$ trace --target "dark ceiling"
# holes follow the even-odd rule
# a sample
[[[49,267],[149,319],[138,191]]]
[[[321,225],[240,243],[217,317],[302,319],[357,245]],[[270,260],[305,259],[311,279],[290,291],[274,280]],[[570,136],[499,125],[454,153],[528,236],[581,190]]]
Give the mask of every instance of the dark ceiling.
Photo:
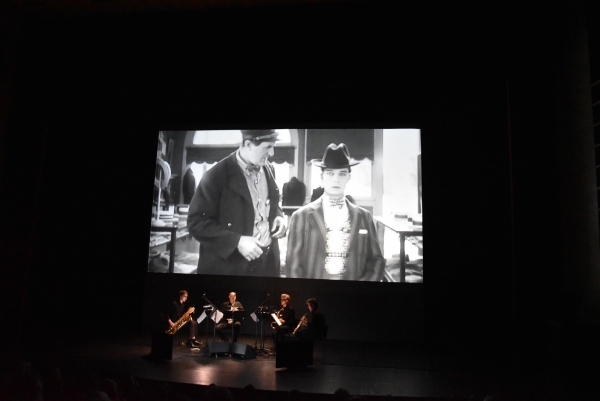
[[[12,0],[7,8],[12,12],[23,13],[39,17],[84,15],[95,14],[112,14],[177,11],[211,9],[216,8],[241,8],[267,6],[298,5],[302,4],[364,2],[364,0]]]

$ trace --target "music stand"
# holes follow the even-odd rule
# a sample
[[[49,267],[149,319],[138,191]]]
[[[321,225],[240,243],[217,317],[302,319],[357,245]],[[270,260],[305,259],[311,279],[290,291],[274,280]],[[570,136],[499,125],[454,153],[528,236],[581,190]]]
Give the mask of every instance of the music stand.
[[[269,300],[270,295],[267,293],[267,298],[259,305],[254,313],[257,314],[258,319],[260,319],[260,328],[261,326],[260,335],[260,342],[259,344],[260,348],[256,348],[256,336],[255,339],[255,349],[257,353],[268,358],[270,356],[264,347],[264,315],[270,315],[269,311],[272,307],[263,305]],[[257,332],[258,328],[254,331]],[[258,320],[256,323],[258,324]]]
[[[204,310],[207,316],[206,319],[206,328],[205,332],[206,336],[206,344],[208,344],[209,319],[210,320],[212,320],[212,317],[216,308],[212,305],[204,305]],[[213,337],[213,341],[215,341],[216,333],[216,321],[214,324]]]
[[[267,356],[268,357],[270,356],[271,352],[266,349],[264,345],[264,330],[265,332],[264,326],[265,320],[268,320],[272,312],[272,308],[268,307],[263,307],[261,313],[260,311],[261,317],[261,352]]]
[[[209,345],[208,336],[209,320],[212,320],[213,316],[218,309],[209,299],[205,297],[204,293],[203,298],[203,299],[208,302],[209,305],[204,305],[203,307],[205,311],[211,311],[209,315],[207,312],[206,325],[206,348],[208,349]],[[214,321],[213,322],[213,342],[217,341],[216,340],[216,326],[218,322]]]
[[[232,325],[231,323],[232,329],[232,341],[233,343],[234,335],[234,330],[236,321],[234,316],[238,316],[239,321],[240,319],[240,323],[241,325],[241,321],[245,316],[245,310],[242,308],[237,308],[235,309],[231,309],[223,311],[222,312],[224,316],[224,318],[228,319],[232,319]]]

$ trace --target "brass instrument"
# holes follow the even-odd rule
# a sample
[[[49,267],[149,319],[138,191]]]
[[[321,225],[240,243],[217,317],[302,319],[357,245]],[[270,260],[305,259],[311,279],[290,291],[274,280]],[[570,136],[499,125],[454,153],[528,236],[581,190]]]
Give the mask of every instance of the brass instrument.
[[[307,313],[304,315],[303,315],[298,324],[294,330],[292,334],[295,335],[298,330],[299,330],[301,326],[307,326],[308,323],[307,318]]]
[[[271,328],[274,330],[276,330],[278,326],[277,322],[273,321],[272,323],[271,321]],[[280,314],[283,310],[284,308],[282,307],[277,313],[277,318],[280,318]]]
[[[184,315],[174,323],[175,324],[168,329],[164,332],[171,335],[173,335],[182,327],[188,322],[192,320],[193,319],[192,314],[194,313],[195,309],[194,307],[190,307]]]

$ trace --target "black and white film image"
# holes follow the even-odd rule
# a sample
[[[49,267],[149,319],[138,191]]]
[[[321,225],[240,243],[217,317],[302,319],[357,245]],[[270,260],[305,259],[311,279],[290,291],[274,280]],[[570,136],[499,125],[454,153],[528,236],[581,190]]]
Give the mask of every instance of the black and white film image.
[[[159,131],[152,207],[148,273],[164,273],[249,276],[416,283],[423,282],[423,237],[420,129],[279,129]]]

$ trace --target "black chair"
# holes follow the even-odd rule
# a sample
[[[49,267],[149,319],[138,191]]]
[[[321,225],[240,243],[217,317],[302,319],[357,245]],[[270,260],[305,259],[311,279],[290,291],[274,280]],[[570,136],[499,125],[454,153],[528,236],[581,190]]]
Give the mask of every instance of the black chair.
[[[164,332],[168,326],[168,319],[166,313],[158,313],[155,318],[154,326],[152,332],[151,356],[158,359],[172,360],[173,342],[173,336]]]
[[[328,330],[329,326],[327,325],[325,325],[324,330],[323,328],[322,334],[320,339],[323,340],[325,340],[327,338]]]
[[[324,363],[326,359],[326,342],[328,331],[329,326],[325,325],[320,335],[315,340],[314,351],[315,355],[315,359],[319,361],[320,363]]]

